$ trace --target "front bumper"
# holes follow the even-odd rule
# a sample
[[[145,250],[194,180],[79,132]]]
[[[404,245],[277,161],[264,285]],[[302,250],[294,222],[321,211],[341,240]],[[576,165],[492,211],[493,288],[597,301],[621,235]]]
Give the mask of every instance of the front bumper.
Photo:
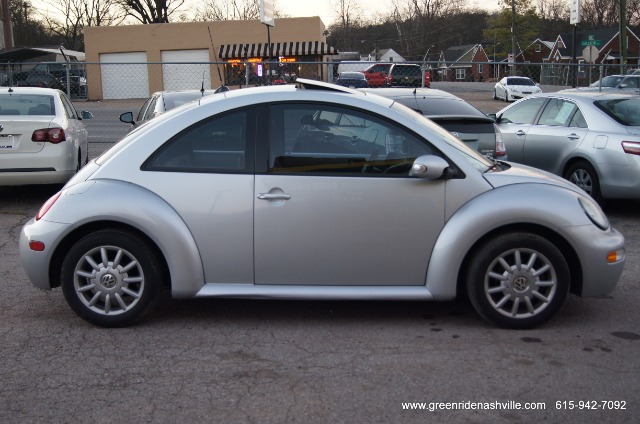
[[[43,220],[37,221],[33,218],[23,226],[20,236],[19,245],[20,258],[24,269],[30,281],[35,287],[46,290],[50,290],[53,283],[50,278],[50,265],[54,250],[62,236],[70,225],[51,222]],[[35,251],[30,249],[29,244],[32,241],[38,241],[44,243],[45,249],[42,251]]]

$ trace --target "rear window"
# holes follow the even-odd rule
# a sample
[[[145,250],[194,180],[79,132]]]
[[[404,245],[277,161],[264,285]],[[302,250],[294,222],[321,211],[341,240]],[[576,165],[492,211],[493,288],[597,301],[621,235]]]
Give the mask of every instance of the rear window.
[[[628,98],[602,100],[595,101],[594,104],[605,113],[618,122],[626,126],[640,126],[640,98],[636,97]]]
[[[398,102],[426,116],[443,115],[459,115],[468,116],[487,117],[486,115],[471,105],[462,100],[445,98],[429,98],[428,96],[418,97],[417,98],[407,97],[409,98],[393,99]]]
[[[18,94],[15,93],[11,94],[0,94],[0,115],[55,115],[54,98],[55,97],[48,95]]]

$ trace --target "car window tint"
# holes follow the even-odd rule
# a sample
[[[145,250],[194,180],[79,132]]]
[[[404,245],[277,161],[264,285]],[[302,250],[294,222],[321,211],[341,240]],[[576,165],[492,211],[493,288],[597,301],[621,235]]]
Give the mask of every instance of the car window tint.
[[[247,149],[247,130],[250,119],[248,110],[239,110],[221,116],[217,116],[189,127],[174,137],[153,154],[143,167],[144,170],[157,171],[184,172],[200,172],[247,171],[246,153]]]
[[[304,104],[280,104],[271,106],[271,122],[270,133],[271,147],[269,165],[269,173],[306,173],[331,175],[342,174],[360,176],[407,176],[414,159],[419,156],[433,152],[432,148],[423,140],[404,129],[377,116],[365,112],[329,105],[323,106]]]
[[[504,112],[500,117],[500,123],[532,124],[536,117],[540,108],[545,102],[547,99],[543,97],[538,98],[531,98],[516,104]]]
[[[154,114],[156,106],[157,100],[158,102],[158,97],[154,96],[149,103],[149,104],[144,114],[143,119],[145,121],[149,120],[155,116]]]
[[[604,100],[600,100],[593,102],[597,107],[609,116],[621,124],[627,126],[640,126],[640,96],[634,96],[626,98],[620,98]]]
[[[63,92],[60,96],[62,101],[64,109],[69,119],[77,119],[77,115],[76,111],[71,102],[68,98]]]
[[[560,126],[564,126],[568,125],[568,121],[578,107],[574,103],[566,100],[552,98],[545,106],[537,123],[541,125]]]
[[[147,109],[149,105],[154,99],[154,97],[152,97],[147,99],[141,108],[136,118],[136,122],[140,122],[143,120],[145,112]]]
[[[571,127],[588,128],[587,122],[586,121],[581,111],[578,109],[573,116],[570,121],[569,126]]]
[[[55,115],[55,104],[54,97],[50,95],[15,94],[14,94],[0,94],[0,115],[4,116],[11,115]]]

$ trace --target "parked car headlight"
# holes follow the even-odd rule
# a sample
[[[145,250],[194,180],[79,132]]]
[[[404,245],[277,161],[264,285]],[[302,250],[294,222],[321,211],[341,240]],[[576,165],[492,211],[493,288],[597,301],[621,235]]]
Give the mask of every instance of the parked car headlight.
[[[589,197],[584,196],[579,198],[579,202],[585,213],[589,218],[595,225],[603,230],[609,229],[609,222],[606,216],[600,207],[593,199]]]

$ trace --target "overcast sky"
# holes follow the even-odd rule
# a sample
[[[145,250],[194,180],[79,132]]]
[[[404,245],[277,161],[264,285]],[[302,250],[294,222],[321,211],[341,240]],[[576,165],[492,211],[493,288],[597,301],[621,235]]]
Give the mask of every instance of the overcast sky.
[[[331,0],[275,0],[275,4],[280,11],[293,17],[319,16],[327,27],[331,25],[336,16],[331,4],[335,2]],[[392,3],[392,0],[359,0],[358,2],[365,11],[366,17],[370,19],[377,14],[387,14]],[[466,0],[469,5],[490,10],[494,10],[498,9],[498,0]]]

